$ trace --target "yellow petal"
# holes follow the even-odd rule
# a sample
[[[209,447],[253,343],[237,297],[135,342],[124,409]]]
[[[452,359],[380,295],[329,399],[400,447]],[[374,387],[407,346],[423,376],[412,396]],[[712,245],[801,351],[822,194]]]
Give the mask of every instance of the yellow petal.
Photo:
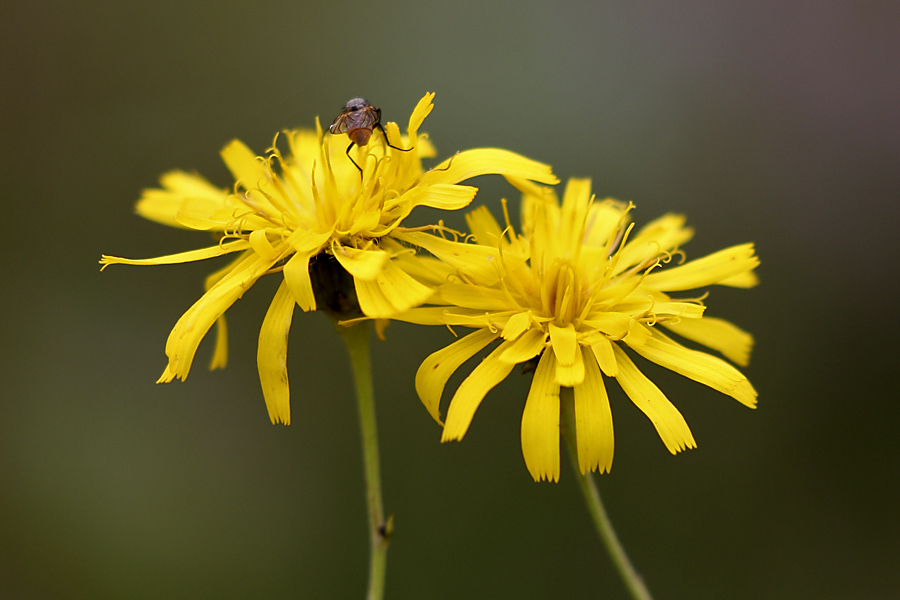
[[[482,285],[489,286],[494,284],[499,278],[499,268],[497,263],[500,259],[498,250],[486,246],[449,241],[427,233],[421,232],[398,231],[394,234],[395,238],[423,248],[452,267],[461,271]]]
[[[493,148],[480,148],[460,152],[423,175],[420,181],[421,185],[433,185],[439,183],[457,183],[480,175],[497,174],[531,180],[554,185],[559,181],[553,174],[550,166],[526,158],[518,154],[506,150]]]
[[[436,94],[428,92],[419,101],[413,111],[409,119],[407,131],[410,138],[415,139],[419,128],[425,119],[433,109],[433,100]]]
[[[602,372],[609,377],[615,377],[618,373],[618,368],[613,349],[613,344],[608,338],[602,337],[597,337],[593,342],[590,347]]]
[[[280,241],[277,249],[268,239],[268,229],[259,229],[251,233],[249,237],[250,244],[254,251],[264,260],[273,262],[278,259],[281,253],[284,249],[286,245]]]
[[[502,361],[516,364],[528,361],[535,357],[545,348],[547,335],[540,328],[532,328],[516,339],[512,341],[503,354],[497,358]]]
[[[454,306],[490,310],[501,310],[513,304],[503,290],[492,288],[461,283],[448,283],[441,286],[436,290],[441,302]]]
[[[307,312],[316,310],[316,301],[309,273],[309,263],[311,256],[309,252],[303,253],[297,252],[284,264],[283,271],[284,280],[295,301],[302,310]]]
[[[562,203],[560,227],[557,240],[577,247],[581,245],[584,237],[585,218],[591,199],[591,180],[583,178],[572,178],[567,181]]]
[[[689,349],[675,342],[657,330],[653,330],[651,336],[646,339],[645,343],[631,347],[640,355],[653,362],[732,397],[750,408],[756,408],[757,393],[745,376],[725,361],[705,353]],[[625,342],[630,342],[626,337]]]
[[[667,291],[677,291],[693,289],[719,283],[749,271],[759,265],[759,259],[755,256],[753,244],[744,244],[722,250],[702,258],[691,261],[683,265],[651,272],[644,280],[644,284],[657,289]]]
[[[163,174],[160,178],[160,182],[162,186],[176,194],[191,198],[207,198],[211,200],[217,200],[221,201],[223,197],[229,195],[226,191],[215,186],[203,177],[195,173],[188,173],[179,170],[175,170]]]
[[[381,248],[393,255],[392,262],[417,280],[428,285],[436,287],[447,282],[448,278],[457,272],[451,266],[432,257],[416,254],[389,238],[381,238]]]
[[[557,326],[549,322],[549,335],[552,347],[557,360],[556,381],[559,385],[570,387],[582,383],[584,376],[584,366],[574,326],[570,324],[563,328]]]
[[[224,161],[237,182],[247,190],[259,188],[262,183],[269,181],[269,173],[263,161],[240,140],[232,140],[220,153]]]
[[[502,337],[507,340],[514,340],[524,332],[530,328],[532,323],[530,310],[523,312],[517,312],[516,314],[509,318],[501,333]]]
[[[135,212],[146,219],[162,224],[174,227],[185,227],[175,219],[185,200],[183,196],[173,193],[168,190],[154,189],[145,189],[135,207]]]
[[[718,282],[719,285],[723,285],[731,287],[743,288],[745,289],[755,287],[759,282],[758,276],[752,271],[747,271],[747,272],[726,278]]]
[[[609,246],[623,223],[623,219],[628,213],[627,205],[621,202],[609,199],[598,202],[594,202],[589,210],[584,236],[585,245],[596,248],[605,248],[609,253]]]
[[[671,214],[666,214],[643,227],[625,246],[618,255],[614,274],[617,274],[648,259],[673,250],[690,240],[693,235],[693,229],[684,226],[686,220],[683,215]]]
[[[659,316],[676,316],[691,319],[698,319],[702,317],[706,308],[704,305],[693,302],[664,301],[666,302],[658,302],[653,305],[653,312]]]
[[[553,349],[557,359],[563,365],[569,366],[575,363],[575,355],[578,349],[576,334],[573,324],[570,324],[563,328],[556,326],[552,321],[549,325],[549,334]]]
[[[503,380],[516,365],[503,362],[497,359],[505,350],[509,342],[503,342],[477,366],[461,384],[451,400],[441,442],[462,439],[467,431],[476,411],[487,392]]]
[[[274,425],[279,422],[290,425],[290,400],[287,361],[288,338],[295,302],[286,282],[282,281],[265,316],[260,332],[257,359],[259,375],[263,393],[270,419]]]
[[[585,375],[585,368],[582,354],[579,350],[576,354],[576,359],[574,364],[569,366],[564,366],[557,362],[556,380],[559,385],[569,387],[573,387],[582,383]]]
[[[212,358],[209,366],[210,370],[221,369],[227,367],[228,351],[228,343],[226,317],[223,315],[216,320],[216,333],[214,350]]]
[[[183,226],[176,218],[179,212],[183,210],[185,204],[188,200],[196,207],[202,206],[206,207],[206,212],[211,213],[225,206],[229,195],[227,191],[215,187],[204,178],[196,174],[191,174],[180,171],[173,171],[163,175],[159,180],[164,189],[145,189],[135,208],[136,212],[143,217],[165,225],[179,227]]]
[[[425,206],[445,210],[455,210],[467,207],[474,198],[479,188],[475,187],[451,184],[435,184],[425,187],[416,186],[398,198],[396,203],[400,205],[407,204],[406,214],[417,206]],[[385,208],[390,209],[389,203],[385,203]]]
[[[634,322],[630,328],[628,333],[622,341],[626,341],[629,345],[636,346],[645,343],[650,336],[649,330],[641,326],[639,322]]]
[[[428,139],[427,134],[420,134],[415,140],[415,151],[419,158],[432,158],[437,156],[437,151],[432,142]]]
[[[583,383],[574,387],[574,405],[579,468],[583,474],[597,470],[602,473],[610,471],[613,459],[614,447],[614,434],[611,410],[606,389],[598,365],[589,349],[583,348],[585,375]]]
[[[271,267],[271,263],[263,261],[255,254],[250,254],[244,259],[228,274],[213,286],[192,306],[182,315],[171,332],[166,345],[166,353],[170,361],[159,382],[167,382],[176,377],[184,380],[188,374],[198,345],[214,322],[239,298]]]
[[[510,182],[523,192],[521,211],[522,231],[524,237],[530,240],[532,244],[538,244],[538,250],[533,255],[540,256],[544,250],[540,246],[548,241],[559,228],[560,212],[557,195],[553,189],[532,184],[511,177]]]
[[[556,362],[555,355],[551,352],[544,352],[537,366],[522,415],[521,432],[521,440],[523,455],[527,468],[535,481],[558,481],[560,472],[559,458],[559,424],[560,412],[559,385],[555,382]]]
[[[498,247],[503,236],[502,231],[497,222],[486,206],[483,205],[465,214],[465,217],[468,228],[477,243],[493,247]]]
[[[418,307],[393,315],[391,319],[412,323],[426,325],[439,325],[462,326],[476,328],[486,327],[491,328],[502,327],[505,320],[516,314],[512,311],[488,313],[482,310],[453,307],[436,306],[434,307]]]
[[[245,240],[236,240],[238,241],[224,243],[214,246],[171,255],[145,259],[131,259],[102,255],[100,262],[102,270],[112,264],[145,265],[177,264],[197,261],[220,256],[226,254],[243,250],[249,247],[249,243]]]
[[[343,268],[355,278],[370,281],[376,278],[382,271],[385,264],[391,257],[388,253],[380,249],[370,250],[363,250],[341,245],[334,240],[331,246],[333,254]]]
[[[234,269],[249,253],[244,253],[236,257],[233,257],[231,261],[217,270],[209,274],[204,280],[204,291],[208,290],[219,281]]]
[[[451,375],[466,361],[497,338],[497,334],[487,329],[481,329],[462,338],[427,357],[420,366],[416,373],[415,384],[418,395],[428,411],[435,420],[440,423],[439,403],[446,383]]]
[[[601,332],[615,339],[621,339],[627,335],[631,326],[633,317],[629,314],[618,312],[601,311],[595,314],[589,314],[585,321],[585,325],[590,328]]]
[[[618,364],[618,374],[616,378],[622,388],[636,406],[650,419],[667,449],[673,454],[686,449],[696,447],[696,443],[684,418],[659,389],[656,385],[640,372],[625,352],[615,345],[614,350]]]
[[[241,230],[246,231],[266,227],[268,223],[255,215],[247,213],[247,207],[240,208],[231,203],[229,205],[210,208],[206,202],[199,202],[193,199],[185,199],[175,216],[177,225],[196,230],[209,231]],[[236,221],[236,216],[243,214],[241,218]]]
[[[704,317],[700,319],[683,319],[679,321],[663,321],[662,324],[668,329],[685,338],[701,344],[719,352],[740,366],[747,366],[754,341],[752,335],[726,320],[713,317]]]
[[[313,231],[306,229],[296,229],[288,238],[288,243],[295,251],[303,253],[305,252],[314,255],[325,248],[326,244],[331,236],[333,230],[317,231]]]
[[[398,313],[406,311],[422,303],[432,295],[433,289],[419,282],[388,260],[384,265],[380,273],[371,281],[354,278],[355,287],[360,308],[366,316],[374,318],[390,318]]]

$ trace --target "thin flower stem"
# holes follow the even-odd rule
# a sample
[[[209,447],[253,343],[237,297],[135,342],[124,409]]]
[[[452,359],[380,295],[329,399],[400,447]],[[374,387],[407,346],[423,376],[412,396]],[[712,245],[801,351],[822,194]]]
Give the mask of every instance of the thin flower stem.
[[[360,422],[364,463],[371,547],[367,600],[382,600],[384,592],[386,565],[386,555],[392,531],[390,518],[386,523],[384,516],[382,497],[377,433],[369,342],[369,322],[364,322],[348,327],[336,326],[343,339],[349,354],[354,377]]]
[[[561,427],[576,478],[597,532],[608,553],[632,597],[636,600],[653,600],[648,589],[630,561],[617,536],[603,504],[595,481],[590,472],[582,475],[578,461],[573,395],[571,388],[561,388]]]

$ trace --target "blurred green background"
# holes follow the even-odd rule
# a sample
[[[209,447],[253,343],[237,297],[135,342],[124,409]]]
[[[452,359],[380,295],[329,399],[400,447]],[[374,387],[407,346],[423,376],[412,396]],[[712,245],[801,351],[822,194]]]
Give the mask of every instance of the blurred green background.
[[[659,369],[645,368],[687,417],[700,447],[672,458],[642,414],[616,388],[613,397],[617,444],[614,471],[599,482],[620,537],[658,600],[689,598],[900,598],[900,478],[898,474],[898,201],[900,197],[900,4],[887,2],[458,2],[59,2],[5,3],[0,13],[3,215],[0,405],[0,597],[21,599],[116,598],[361,598],[365,587],[368,550],[358,428],[344,351],[323,315],[295,313],[289,355],[294,423],[289,428],[269,424],[255,369],[256,337],[278,278],[264,279],[229,311],[232,353],[227,370],[207,372],[208,341],[188,382],[157,386],[169,329],[200,294],[202,278],[221,262],[169,267],[97,267],[101,253],[143,258],[196,248],[209,238],[143,221],[132,213],[133,201],[167,169],[197,170],[222,187],[232,185],[217,150],[236,136],[261,153],[280,129],[330,121],[349,97],[362,94],[401,124],[426,90],[438,93],[426,126],[442,157],[469,147],[502,146],[552,164],[560,177],[591,176],[596,193],[634,201],[639,224],[668,211],[685,212],[698,235],[685,249],[691,258],[746,240],[757,242],[762,285],[752,291],[714,289],[709,310],[754,332],[758,345],[747,373],[761,394],[757,411]],[[514,376],[489,394],[463,443],[440,445],[440,431],[415,396],[412,377],[420,360],[450,339],[447,331],[394,324],[374,356],[386,508],[397,526],[388,561],[387,598],[625,598],[625,592],[595,537],[569,470],[557,485],[533,483],[522,460],[517,436],[528,380]],[[505,182],[484,178],[479,200],[497,212],[501,195],[517,198]]]

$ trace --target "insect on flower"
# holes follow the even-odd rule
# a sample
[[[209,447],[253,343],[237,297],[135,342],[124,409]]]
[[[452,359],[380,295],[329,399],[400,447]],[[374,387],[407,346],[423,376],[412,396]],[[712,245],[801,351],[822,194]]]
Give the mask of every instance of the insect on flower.
[[[388,141],[386,133],[381,123],[381,110],[370,104],[364,97],[354,97],[345,104],[342,112],[329,127],[329,132],[336,135],[347,133],[351,141],[346,150],[347,155],[359,171],[362,178],[363,170],[350,155],[350,150],[354,145],[365,146],[368,142],[375,128],[380,130],[387,145],[397,150],[407,152],[412,148],[405,149],[395,146]]]

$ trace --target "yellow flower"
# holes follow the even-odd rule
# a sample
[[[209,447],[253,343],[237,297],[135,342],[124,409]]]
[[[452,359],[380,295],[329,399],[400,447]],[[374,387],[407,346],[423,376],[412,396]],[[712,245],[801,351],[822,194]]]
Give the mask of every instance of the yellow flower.
[[[346,153],[347,136],[325,135],[317,120],[315,130],[301,129],[285,132],[290,154],[284,156],[275,143],[265,156],[259,157],[240,141],[232,141],[220,153],[236,180],[232,191],[217,188],[199,175],[177,171],[161,177],[162,188],[146,190],[135,208],[141,216],[170,226],[215,232],[218,242],[208,247],[172,255],[138,260],[102,256],[103,268],[111,264],[152,265],[190,262],[236,253],[231,263],[206,278],[206,292],[177,322],[166,343],[168,363],[158,382],[187,378],[198,345],[215,322],[219,326],[211,368],[223,367],[228,359],[224,312],[263,275],[280,272],[284,277],[263,321],[258,350],[258,369],[271,422],[290,422],[289,392],[286,365],[287,339],[295,302],[304,311],[316,310],[317,304],[309,269],[317,256],[336,261],[353,279],[358,306],[367,317],[383,319],[422,303],[432,292],[432,287],[415,276],[425,269],[416,263],[413,250],[397,241],[403,219],[418,205],[450,210],[468,206],[478,189],[456,184],[472,177],[492,173],[556,184],[549,167],[502,149],[474,149],[459,153],[431,170],[423,171],[420,159],[435,156],[434,148],[419,127],[432,109],[433,94],[426,94],[413,110],[405,137],[393,121],[383,125],[391,144],[377,135],[365,146],[355,148],[355,166]]]
[[[538,361],[521,422],[521,444],[527,468],[536,481],[559,479],[560,387],[573,388],[578,460],[582,472],[611,469],[614,444],[612,414],[603,377],[614,378],[632,401],[651,421],[671,454],[697,445],[683,416],[639,369],[625,349],[732,397],[748,407],[755,407],[757,394],[747,378],[721,358],[685,347],[663,332],[663,328],[712,349],[744,367],[748,362],[753,337],[725,320],[704,316],[702,297],[675,299],[668,294],[717,284],[748,288],[758,283],[753,269],[759,264],[752,244],[735,246],[677,266],[660,268],[682,254],[679,248],[694,235],[681,215],[667,214],[633,233],[628,217],[632,206],[611,200],[596,201],[591,194],[589,180],[572,179],[566,188],[561,207],[554,191],[522,181],[516,184],[523,192],[522,235],[516,236],[509,224],[504,231],[483,206],[466,216],[476,245],[428,237],[420,232],[405,233],[402,239],[421,246],[457,269],[459,277],[439,287],[429,306],[415,308],[394,318],[416,323],[468,327],[477,330],[429,356],[416,373],[416,388],[427,410],[440,423],[439,403],[448,378],[467,360],[496,340],[500,342],[461,383],[450,401],[441,441],[462,439],[486,393],[506,377],[518,363]]]

